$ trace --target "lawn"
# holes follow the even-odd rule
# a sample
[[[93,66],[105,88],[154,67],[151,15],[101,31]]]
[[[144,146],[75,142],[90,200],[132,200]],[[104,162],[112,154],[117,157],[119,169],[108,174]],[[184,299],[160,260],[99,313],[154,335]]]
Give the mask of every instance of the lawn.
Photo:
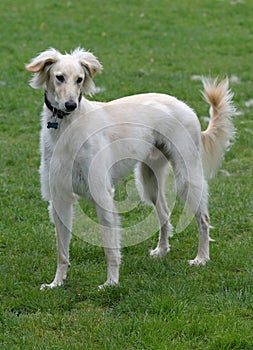
[[[0,350],[60,349],[161,350],[169,349],[193,350],[253,349],[253,184],[252,180],[253,160],[253,27],[252,19],[253,2],[249,0],[186,0],[178,1],[166,0],[90,1],[0,0],[0,46],[1,50],[0,71],[0,323]],[[33,57],[48,47],[54,47],[64,52],[73,49],[79,45],[94,52],[104,66],[104,72],[95,79],[100,91],[94,98],[100,101],[107,101],[127,95],[144,92],[161,92],[177,96],[196,110],[204,130],[209,109],[201,97],[200,75],[228,76],[238,113],[235,118],[237,137],[217,176],[210,184],[210,212],[213,229],[211,234],[215,241],[211,246],[211,261],[203,268],[191,268],[186,261],[195,257],[197,246],[197,230],[194,221],[171,239],[171,252],[163,259],[154,260],[149,257],[149,250],[155,246],[158,234],[155,229],[153,234],[141,243],[123,248],[120,286],[99,292],[97,286],[105,280],[106,270],[103,249],[82,240],[74,234],[71,245],[71,265],[67,283],[61,288],[40,292],[40,284],[51,280],[55,271],[56,255],[54,229],[48,219],[47,204],[41,200],[38,170],[39,164],[39,145],[40,115],[44,92],[32,90],[28,84],[30,76],[23,66]],[[131,226],[150,213],[150,209],[139,204],[136,209],[124,214],[122,220],[124,226]],[[176,226],[182,210],[181,202],[176,202],[171,222]],[[125,197],[125,186],[132,180],[131,176],[117,191],[118,199]],[[83,204],[85,212],[96,221],[95,213],[91,204]]]

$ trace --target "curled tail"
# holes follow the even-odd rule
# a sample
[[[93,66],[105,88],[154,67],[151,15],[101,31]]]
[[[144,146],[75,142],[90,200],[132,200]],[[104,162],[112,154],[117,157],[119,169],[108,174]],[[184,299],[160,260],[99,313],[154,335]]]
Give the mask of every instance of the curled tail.
[[[216,78],[215,80],[204,78],[202,80],[204,87],[203,95],[206,101],[210,106],[210,119],[209,124],[206,130],[202,132],[202,138],[203,152],[202,159],[205,178],[208,180],[215,176],[222,162],[225,153],[228,149],[231,142],[234,138],[235,134],[235,129],[232,121],[232,117],[235,113],[235,108],[232,100],[233,94],[229,88],[228,78],[218,83]]]

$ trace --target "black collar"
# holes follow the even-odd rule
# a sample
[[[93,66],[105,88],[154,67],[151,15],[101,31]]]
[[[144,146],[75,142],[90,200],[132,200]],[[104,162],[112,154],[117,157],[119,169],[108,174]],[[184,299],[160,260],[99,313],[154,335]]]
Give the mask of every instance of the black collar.
[[[47,97],[47,93],[45,91],[45,96],[44,100],[47,107],[53,114],[52,116],[54,117],[58,117],[59,119],[63,119],[63,117],[68,115],[72,112],[65,112],[56,108],[52,106],[51,102],[49,101]],[[47,128],[52,128],[57,129],[58,127],[58,122],[48,122],[47,124]],[[81,92],[78,100],[79,102],[79,104],[82,98],[82,94]]]

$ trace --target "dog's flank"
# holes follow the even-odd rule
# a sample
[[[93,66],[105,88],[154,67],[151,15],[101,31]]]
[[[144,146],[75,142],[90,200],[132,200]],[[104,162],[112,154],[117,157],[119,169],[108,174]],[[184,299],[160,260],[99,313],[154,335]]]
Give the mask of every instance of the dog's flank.
[[[106,103],[92,102],[82,97],[82,93],[90,95],[95,92],[94,75],[102,71],[102,66],[93,54],[79,48],[70,53],[63,55],[55,49],[50,49],[37,56],[25,67],[34,74],[30,85],[35,88],[43,88],[48,102],[44,104],[42,115],[42,127],[40,137],[41,156],[40,175],[42,197],[49,202],[49,214],[55,224],[58,250],[57,268],[54,280],[49,284],[44,284],[41,288],[51,288],[62,285],[66,279],[69,262],[69,246],[72,228],[72,209],[77,195],[93,199],[101,228],[107,264],[107,279],[102,287],[119,283],[120,247],[120,222],[114,202],[114,185],[134,167],[137,188],[143,200],[155,208],[159,221],[160,233],[157,247],[149,253],[154,257],[163,257],[170,249],[168,238],[172,235],[173,228],[170,222],[170,213],[165,196],[165,183],[168,161],[172,164],[178,194],[186,205],[190,207],[196,218],[199,234],[199,245],[196,258],[189,263],[193,265],[204,265],[209,259],[209,232],[210,222],[208,210],[208,189],[207,180],[215,174],[234,135],[234,130],[231,117],[235,112],[227,80],[219,82],[209,79],[203,79],[205,100],[211,105],[209,126],[206,131],[201,132],[200,124],[194,111],[184,103],[169,95],[152,93],[130,96]]]

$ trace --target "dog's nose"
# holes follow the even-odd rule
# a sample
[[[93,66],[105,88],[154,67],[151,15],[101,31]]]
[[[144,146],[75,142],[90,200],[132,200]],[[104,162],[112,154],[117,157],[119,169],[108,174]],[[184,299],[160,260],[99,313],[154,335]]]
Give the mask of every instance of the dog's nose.
[[[67,101],[65,104],[65,108],[66,106],[67,111],[72,111],[76,109],[77,107],[77,103],[75,101],[71,100]]]

